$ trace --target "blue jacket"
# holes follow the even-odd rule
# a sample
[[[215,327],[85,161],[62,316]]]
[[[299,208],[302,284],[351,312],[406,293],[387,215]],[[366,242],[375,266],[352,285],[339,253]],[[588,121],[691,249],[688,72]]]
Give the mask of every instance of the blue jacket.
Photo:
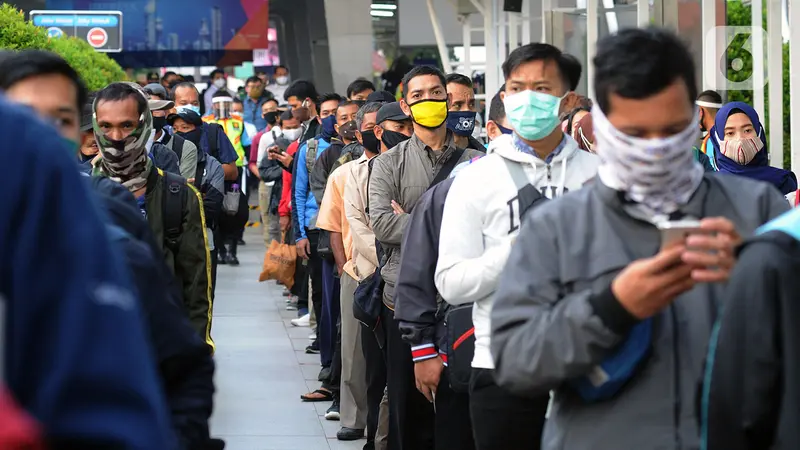
[[[243,101],[243,121],[256,125],[255,126],[258,131],[266,130],[267,124],[266,120],[262,116],[262,106],[268,99],[268,97],[262,96],[256,102],[248,96]]]
[[[210,124],[204,122],[202,126],[202,136],[200,140],[200,148],[206,153],[214,157],[222,164],[233,164],[238,160],[238,156],[231,142],[220,125],[216,124]],[[216,152],[212,153],[208,138],[209,130],[213,126],[218,128],[217,133]]]
[[[170,422],[145,331],[138,299],[133,294],[129,274],[119,259],[119,251],[108,239],[103,216],[75,167],[74,158],[53,129],[44,125],[28,111],[0,100],[0,129],[14,130],[15,140],[0,142],[0,154],[8,167],[27,169],[9,171],[0,181],[4,200],[0,203],[0,294],[5,311],[3,353],[5,382],[17,401],[41,424],[48,439],[78,448],[163,449],[172,446]]]
[[[313,228],[318,210],[318,206],[315,198],[309,187],[309,174],[306,162],[306,158],[308,142],[302,144],[297,153],[295,159],[298,162],[295,164],[293,205],[295,214],[299,225],[295,234],[296,242],[307,238],[306,232],[306,228]],[[330,143],[319,137],[317,137],[318,146],[315,161],[330,147]]]

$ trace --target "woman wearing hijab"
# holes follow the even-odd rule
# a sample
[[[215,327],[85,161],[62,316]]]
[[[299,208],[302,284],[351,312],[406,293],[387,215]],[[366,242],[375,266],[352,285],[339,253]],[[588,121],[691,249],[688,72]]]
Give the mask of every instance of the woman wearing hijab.
[[[720,172],[738,175],[771,183],[785,195],[792,193],[797,189],[797,180],[795,174],[790,171],[770,166],[769,163],[766,138],[764,128],[756,111],[749,105],[743,102],[731,102],[723,106],[718,112],[715,119],[715,125],[711,128],[712,137],[711,141],[714,149],[713,159],[716,167]]]
[[[562,131],[570,136],[577,142],[580,149],[586,151],[593,153],[594,137],[592,122],[592,118],[588,108],[584,106],[580,106],[565,114],[562,124]]]

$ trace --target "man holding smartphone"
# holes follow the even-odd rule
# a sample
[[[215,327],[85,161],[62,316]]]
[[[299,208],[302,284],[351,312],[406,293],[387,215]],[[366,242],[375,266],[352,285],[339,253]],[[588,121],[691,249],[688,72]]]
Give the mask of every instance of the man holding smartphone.
[[[699,132],[697,122],[695,68],[691,54],[673,32],[654,28],[624,30],[600,40],[594,60],[596,104],[592,111],[596,151],[601,161],[595,184],[535,208],[523,224],[501,278],[491,316],[492,337],[491,346],[497,383],[519,394],[532,395],[553,391],[553,401],[540,448],[573,450],[631,448],[640,450],[700,448],[695,406],[696,382],[701,379],[707,344],[724,295],[724,285],[735,262],[734,247],[761,225],[789,208],[783,196],[768,184],[734,177],[705,174],[691,150]],[[660,222],[698,219],[700,231],[662,248]],[[636,367],[621,378],[615,370],[623,365]],[[643,353],[627,352],[630,347],[646,349]]]

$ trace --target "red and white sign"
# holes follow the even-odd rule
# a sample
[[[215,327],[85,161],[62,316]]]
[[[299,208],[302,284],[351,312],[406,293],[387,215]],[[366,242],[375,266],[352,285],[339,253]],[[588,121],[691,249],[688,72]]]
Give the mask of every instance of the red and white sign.
[[[108,34],[106,30],[102,28],[97,27],[89,30],[87,36],[87,40],[89,44],[95,48],[100,48],[104,46],[108,43]]]

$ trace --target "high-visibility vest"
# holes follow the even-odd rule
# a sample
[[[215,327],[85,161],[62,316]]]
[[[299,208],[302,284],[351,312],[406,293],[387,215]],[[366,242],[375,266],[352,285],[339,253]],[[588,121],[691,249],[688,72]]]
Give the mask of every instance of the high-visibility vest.
[[[231,142],[237,154],[238,158],[236,162],[236,167],[243,167],[245,160],[245,151],[242,142],[242,137],[245,128],[242,120],[237,118],[217,119],[212,115],[203,117],[203,120],[208,123],[215,123],[220,125]]]

